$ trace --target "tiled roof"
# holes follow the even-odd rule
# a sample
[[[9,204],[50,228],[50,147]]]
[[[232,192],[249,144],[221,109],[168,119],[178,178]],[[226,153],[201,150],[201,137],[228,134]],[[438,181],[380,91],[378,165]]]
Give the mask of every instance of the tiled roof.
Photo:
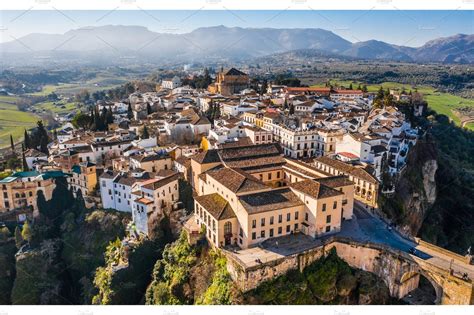
[[[221,161],[220,160],[217,150],[212,149],[210,150],[204,151],[191,156],[191,159],[201,164],[217,163]]]
[[[142,187],[146,189],[155,190],[160,188],[178,179],[180,175],[179,173],[175,173],[174,175],[158,180],[149,184],[143,185]]]
[[[311,179],[301,181],[290,184],[290,187],[294,189],[312,197],[316,199],[325,198],[341,195],[344,194],[336,190]]]
[[[332,159],[328,157],[322,156],[323,157],[316,158],[314,162],[319,162],[330,166],[346,174],[349,174],[374,184],[378,183],[377,179],[370,174],[362,168],[353,166],[344,162]]]
[[[253,214],[268,211],[281,209],[299,206],[305,204],[288,188],[283,189],[275,189],[270,191],[240,196],[239,200],[243,206],[249,214]]]
[[[333,188],[337,188],[345,186],[353,185],[353,182],[349,180],[348,176],[342,175],[338,176],[325,177],[316,179],[316,181],[326,186]]]
[[[207,176],[211,177],[220,183],[234,193],[238,193],[254,191],[265,189],[268,189],[268,187],[256,178],[243,172],[244,171],[228,168],[224,168],[220,169],[207,172]]]
[[[216,220],[221,220],[228,219],[236,217],[234,211],[228,202],[217,193],[202,196],[198,196],[194,198],[196,202],[206,209]]]

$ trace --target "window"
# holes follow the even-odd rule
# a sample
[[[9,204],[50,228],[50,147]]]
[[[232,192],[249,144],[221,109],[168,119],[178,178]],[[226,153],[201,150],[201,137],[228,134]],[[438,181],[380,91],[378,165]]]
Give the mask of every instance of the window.
[[[270,225],[273,225],[274,223],[274,218],[272,215],[270,218]]]
[[[290,225],[287,225],[286,228],[286,232],[289,233],[291,229]]]
[[[273,237],[274,235],[274,229],[270,229],[269,232],[269,237]]]
[[[331,223],[331,215],[328,215],[326,218],[326,223]]]
[[[282,216],[281,213],[278,217],[278,223],[282,223]]]
[[[255,240],[256,238],[256,232],[252,232],[252,240]]]
[[[287,213],[287,221],[290,221],[291,219],[291,213]]]
[[[261,233],[261,238],[265,238],[265,230],[262,230]]]
[[[322,211],[325,212],[326,210],[326,204],[322,204]]]
[[[224,226],[224,235],[227,235],[232,234],[232,226],[231,221],[230,223],[229,221],[225,223]]]
[[[299,227],[298,223],[295,223],[294,225],[294,229],[295,231],[298,230],[298,226]]]
[[[271,180],[272,178],[272,174],[270,173],[268,173],[268,180]]]
[[[239,231],[239,236],[242,237],[243,237],[243,230],[241,227]]]
[[[336,209],[337,207],[337,201],[334,201],[333,205],[333,209]]]
[[[330,232],[331,228],[330,226],[326,226],[326,232]]]
[[[278,227],[278,234],[282,234],[282,227]]]
[[[265,225],[265,218],[262,218],[261,221],[261,227],[264,227]]]
[[[308,221],[309,217],[308,213],[306,211],[305,216],[305,221]]]
[[[252,220],[252,228],[256,228],[256,220]]]
[[[295,220],[298,220],[299,218],[299,212],[295,212]]]

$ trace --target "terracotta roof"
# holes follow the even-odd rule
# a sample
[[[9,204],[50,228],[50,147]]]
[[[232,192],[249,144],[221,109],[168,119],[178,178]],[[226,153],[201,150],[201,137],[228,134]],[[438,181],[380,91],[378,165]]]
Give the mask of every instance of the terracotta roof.
[[[270,191],[240,196],[239,200],[244,208],[246,209],[249,214],[253,214],[268,211],[299,206],[305,204],[288,188],[283,189],[275,189]]]
[[[137,199],[136,198],[135,202],[147,205],[150,204],[154,203],[153,202],[153,201],[144,197],[141,198]]]
[[[225,75],[234,75],[240,76],[244,76],[248,75],[243,72],[234,68],[231,68],[224,72]]]
[[[320,182],[310,179],[307,180],[301,181],[290,184],[290,187],[294,189],[312,197],[316,199],[326,198],[340,195],[344,194],[332,188],[322,184]]]
[[[217,163],[221,161],[220,160],[217,150],[212,149],[210,150],[204,151],[191,156],[191,159],[201,164]]]
[[[143,185],[142,187],[146,189],[155,190],[160,188],[178,179],[180,175],[179,173],[175,173],[174,175],[163,178],[149,184]]]
[[[342,175],[338,176],[334,176],[321,178],[316,179],[316,181],[326,186],[333,188],[337,188],[345,186],[353,185],[353,182],[349,180],[348,176]]]
[[[240,170],[228,168],[217,169],[219,170],[208,171],[206,175],[211,177],[220,183],[234,193],[238,193],[247,192],[265,189],[270,189],[265,184],[256,178]]]
[[[319,162],[333,167],[343,173],[352,175],[359,178],[375,184],[378,183],[377,179],[365,170],[362,168],[353,166],[344,162],[332,159],[328,157],[322,156],[323,157],[316,158],[314,162]]]
[[[335,94],[362,94],[364,93],[360,90],[334,90]]]
[[[219,155],[224,162],[235,160],[244,159],[248,159],[260,157],[281,155],[281,146],[277,143],[271,143],[269,144],[265,144],[246,146],[231,148],[222,149],[218,150]]]
[[[329,87],[327,88],[309,87],[288,87],[284,89],[288,92],[307,92],[326,93],[330,93],[331,89]]]
[[[234,211],[228,202],[217,193],[202,196],[198,196],[194,198],[196,202],[200,204],[207,212],[217,220],[223,220],[232,218],[236,217]]]

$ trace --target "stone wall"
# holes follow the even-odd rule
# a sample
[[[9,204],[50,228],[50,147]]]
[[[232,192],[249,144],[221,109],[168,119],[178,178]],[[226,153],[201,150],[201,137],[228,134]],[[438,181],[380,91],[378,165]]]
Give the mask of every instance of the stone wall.
[[[299,253],[287,256],[266,263],[246,268],[233,254],[227,253],[228,262],[227,267],[232,278],[239,289],[245,292],[258,287],[262,282],[267,281],[284,274],[290,270],[299,269],[301,272],[304,268],[328,253],[332,248],[336,249],[338,256],[348,263],[351,267],[374,273],[384,281],[389,289],[391,296],[401,298],[418,287],[420,274],[426,277],[431,283],[435,289],[437,297],[436,304],[474,304],[474,290],[472,282],[468,282],[451,275],[446,271],[438,268],[420,259],[415,259],[407,254],[384,245],[369,243],[359,243],[344,238],[334,237],[327,240],[324,245]]]

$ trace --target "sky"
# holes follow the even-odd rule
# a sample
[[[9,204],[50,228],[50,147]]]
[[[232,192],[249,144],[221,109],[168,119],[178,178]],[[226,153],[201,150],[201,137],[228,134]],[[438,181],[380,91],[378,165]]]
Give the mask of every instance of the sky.
[[[311,28],[320,28],[329,30],[352,42],[363,41],[373,39],[384,41],[393,44],[417,47],[434,38],[450,36],[459,33],[474,34],[474,11],[403,11],[399,10],[385,11],[366,10],[356,11],[317,11],[313,10],[299,11],[231,11],[227,10],[213,11],[198,10],[192,11],[157,11],[145,10],[123,11],[118,10],[106,11],[61,11],[57,10],[41,11],[9,11],[3,10],[0,14],[0,42],[6,42],[33,33],[63,34],[69,30],[87,26],[116,25],[137,25],[144,26],[155,32],[178,33],[186,33],[200,27],[223,25],[230,27]]]

